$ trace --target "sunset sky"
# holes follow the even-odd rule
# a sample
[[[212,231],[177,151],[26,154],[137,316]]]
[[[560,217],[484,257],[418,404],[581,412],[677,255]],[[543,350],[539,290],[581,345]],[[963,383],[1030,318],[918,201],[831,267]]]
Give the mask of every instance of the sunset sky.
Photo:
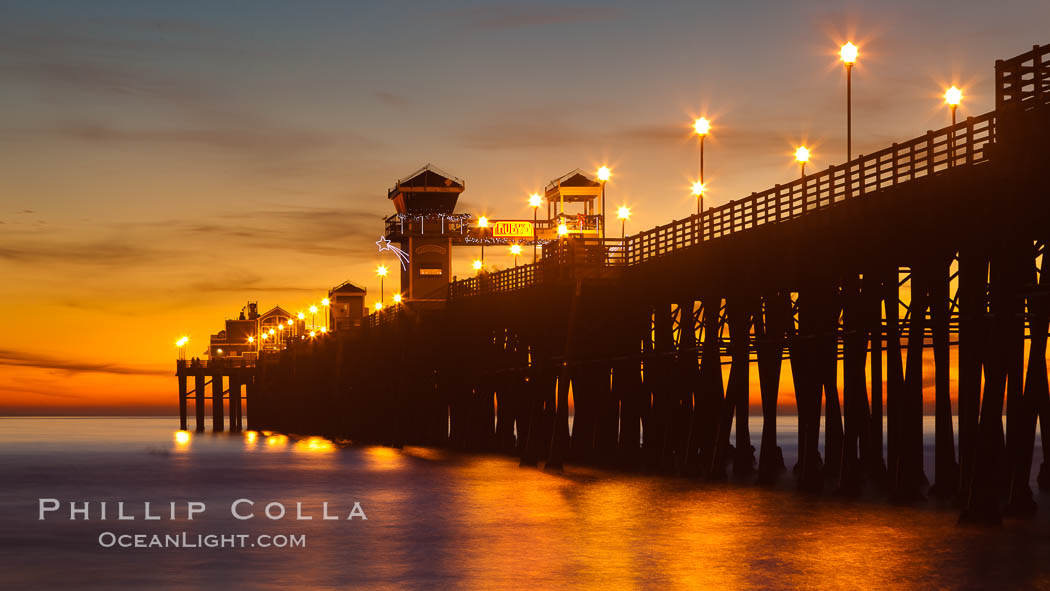
[[[845,160],[844,76],[835,51],[848,38],[861,48],[854,76],[854,154],[866,153],[948,124],[940,95],[953,83],[965,91],[960,117],[993,109],[993,63],[1049,41],[1050,2],[996,2],[826,2],[539,3],[527,2],[4,2],[0,7],[0,302],[9,313],[0,330],[0,413],[171,412],[176,408],[173,340],[187,333],[192,355],[248,300],[302,309],[346,279],[378,292],[374,265],[394,259],[374,246],[391,207],[385,189],[427,161],[467,180],[459,210],[496,218],[527,217],[526,195],[573,168],[613,167],[608,203],[633,207],[628,233],[695,212],[689,186],[697,174],[697,151],[689,125],[701,113],[714,120],[705,155],[711,206],[795,177],[792,149],[804,140],[813,148],[812,170]],[[467,250],[456,257],[458,275],[469,275]]]

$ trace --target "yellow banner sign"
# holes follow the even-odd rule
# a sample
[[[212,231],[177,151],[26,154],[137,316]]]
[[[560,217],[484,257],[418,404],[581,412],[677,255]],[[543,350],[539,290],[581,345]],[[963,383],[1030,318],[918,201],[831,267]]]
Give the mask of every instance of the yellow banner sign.
[[[524,221],[495,221],[494,223],[492,236],[498,238],[532,238],[533,234],[533,226],[532,222]]]

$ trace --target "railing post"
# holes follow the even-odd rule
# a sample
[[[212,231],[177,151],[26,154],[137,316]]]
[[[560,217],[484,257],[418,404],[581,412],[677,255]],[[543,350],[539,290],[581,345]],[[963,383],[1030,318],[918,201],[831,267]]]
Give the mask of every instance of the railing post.
[[[967,165],[972,165],[974,162],[976,148],[974,138],[974,117],[970,116],[966,118],[966,147],[967,151],[966,160]]]
[[[898,177],[899,173],[898,158],[898,145],[896,142],[891,145],[892,153],[892,176],[891,185],[896,186],[899,181]]]
[[[934,132],[931,130],[927,130],[926,135],[926,166],[928,175],[933,175],[934,173],[935,162],[934,153]]]

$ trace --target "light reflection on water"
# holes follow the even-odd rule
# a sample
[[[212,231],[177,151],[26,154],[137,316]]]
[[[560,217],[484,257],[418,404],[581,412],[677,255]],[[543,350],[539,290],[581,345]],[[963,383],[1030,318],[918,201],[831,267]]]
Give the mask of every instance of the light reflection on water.
[[[787,481],[777,490],[569,467],[563,475],[519,467],[511,457],[464,454],[425,448],[342,447],[322,438],[296,438],[274,433],[188,433],[184,442],[173,436],[172,419],[0,419],[0,580],[5,588],[51,588],[70,581],[100,589],[172,586],[227,588],[409,587],[502,588],[668,588],[809,587],[813,588],[1003,586],[1050,587],[1046,557],[1050,555],[1050,496],[1037,495],[1044,512],[1033,521],[1009,521],[1003,529],[957,527],[954,507],[892,507],[877,499],[848,500],[798,495]],[[96,539],[101,531],[140,533],[306,533],[307,549],[136,550],[99,548]],[[35,519],[39,496],[71,500],[124,500],[141,509],[141,502],[204,500],[208,512],[195,520],[104,522]],[[354,501],[361,501],[369,521],[321,521],[325,500],[333,515],[347,516]],[[254,500],[256,517],[245,522],[232,519],[228,505],[240,497]],[[272,500],[289,508],[288,519],[267,521],[261,511]],[[792,420],[783,416],[785,457],[794,462]],[[313,520],[294,521],[296,501]]]

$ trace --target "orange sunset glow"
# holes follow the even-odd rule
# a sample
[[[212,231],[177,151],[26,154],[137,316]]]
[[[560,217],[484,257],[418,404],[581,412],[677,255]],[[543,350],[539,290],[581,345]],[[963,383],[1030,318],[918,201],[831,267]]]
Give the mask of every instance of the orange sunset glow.
[[[855,7],[847,15],[816,5],[786,12],[771,29],[737,6],[716,18],[679,7],[660,12],[627,5],[540,19],[525,7],[448,10],[406,24],[416,36],[413,43],[386,45],[366,23],[398,21],[389,6],[365,17],[316,9],[299,15],[313,24],[280,37],[286,17],[278,12],[238,15],[216,8],[205,24],[188,11],[161,17],[146,12],[119,19],[86,18],[86,7],[59,14],[39,5],[2,20],[5,122],[0,130],[0,275],[0,305],[11,311],[0,330],[0,414],[170,414],[175,411],[174,364],[184,334],[186,357],[202,357],[213,335],[249,301],[294,312],[321,305],[329,288],[348,280],[368,289],[367,305],[381,308],[378,264],[395,269],[398,261],[374,247],[391,207],[384,194],[392,181],[422,162],[437,161],[469,180],[459,210],[508,219],[532,219],[526,197],[566,170],[610,167],[609,204],[630,212],[629,233],[691,215],[697,200],[683,179],[696,182],[696,132],[701,112],[706,141],[705,207],[711,208],[797,177],[797,165],[788,155],[804,137],[815,150],[806,172],[844,160],[839,46],[855,40],[853,152],[862,153],[946,123],[943,81],[956,81],[965,91],[959,117],[993,109],[991,56],[1011,55],[1019,38],[1039,37],[1047,8],[1033,6],[1031,18],[1010,20],[1011,29],[958,44],[948,13],[898,2],[895,7]],[[453,275],[470,278],[482,264],[476,252],[462,249],[453,256]],[[516,253],[493,247],[483,261],[490,270],[512,267]],[[581,72],[591,73],[586,93],[548,93],[547,88],[571,88]],[[591,50],[579,51],[570,32],[597,29]],[[943,30],[930,31],[912,11],[946,20]],[[404,291],[395,272],[386,279],[385,298]],[[1005,17],[988,5],[978,9],[992,22]],[[781,404],[792,404],[789,379],[783,380]],[[701,49],[719,44],[725,49],[716,60]],[[643,17],[652,25],[641,31],[630,24]]]

